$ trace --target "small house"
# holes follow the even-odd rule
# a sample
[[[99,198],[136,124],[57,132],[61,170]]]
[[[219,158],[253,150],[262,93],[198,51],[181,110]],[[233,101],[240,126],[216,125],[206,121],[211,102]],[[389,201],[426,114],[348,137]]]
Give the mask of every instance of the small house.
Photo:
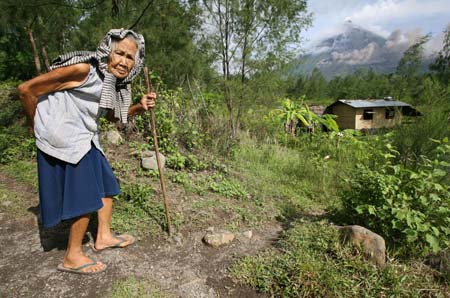
[[[351,129],[360,130],[364,129],[371,130],[369,129],[390,128],[401,123],[403,116],[418,116],[421,114],[410,105],[397,100],[393,100],[389,97],[384,99],[359,99],[355,100],[343,99],[338,100],[326,108],[324,114],[333,114],[337,116],[336,121],[340,129]]]

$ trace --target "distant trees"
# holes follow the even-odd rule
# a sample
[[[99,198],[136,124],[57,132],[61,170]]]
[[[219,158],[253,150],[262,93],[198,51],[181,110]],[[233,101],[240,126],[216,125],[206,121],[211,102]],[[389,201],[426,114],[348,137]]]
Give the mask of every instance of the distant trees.
[[[58,48],[59,45],[64,43],[66,39],[64,35],[75,27],[81,16],[82,9],[74,7],[71,1],[63,0],[57,0],[49,2],[41,0],[23,1],[4,0],[0,2],[0,19],[1,24],[0,29],[0,63],[7,71],[0,71],[0,79],[5,79],[9,77],[15,77],[21,79],[26,79],[33,75],[39,74],[44,71],[43,66],[48,66],[49,62],[48,53],[50,47],[50,52]],[[22,58],[32,56],[32,60],[25,60]],[[34,70],[30,68],[34,64]]]
[[[446,84],[450,84],[450,23],[444,31],[443,48],[439,51],[438,56],[434,62],[430,66],[430,70],[437,76],[441,83]]]
[[[221,88],[230,118],[229,122],[232,134],[234,136],[240,125],[240,119],[245,98],[236,91],[244,88],[246,80],[252,79],[259,70],[275,69],[289,54],[288,45],[300,42],[300,34],[303,29],[310,24],[311,17],[307,12],[307,2],[303,0],[283,0],[273,1],[251,0],[203,0],[202,2],[205,13],[205,37],[211,45],[212,56],[222,74]]]
[[[41,0],[23,1],[5,0],[0,2],[0,81],[9,78],[28,79],[32,76],[44,71],[46,66],[59,54],[75,50],[94,50],[105,33],[112,28],[128,28],[134,25],[134,29],[145,36],[147,43],[147,60],[150,68],[160,75],[169,86],[178,86],[185,79],[186,75],[198,75],[208,69],[208,64],[194,42],[194,33],[199,28],[200,20],[200,14],[195,1],[185,1],[169,0],[160,2],[144,0],[127,1],[123,0],[104,1],[100,0],[82,0],[78,1],[62,0]]]
[[[450,82],[450,24],[445,31],[443,47],[435,60],[430,66],[431,72],[425,73],[420,69],[423,64],[423,47],[431,36],[427,35],[420,38],[406,50],[398,64],[395,73],[387,74],[377,73],[371,69],[367,70],[359,69],[352,74],[344,76],[337,76],[329,81],[325,80],[319,69],[315,68],[310,76],[301,76],[292,81],[289,91],[289,95],[295,98],[305,94],[311,102],[328,102],[345,98],[352,99],[383,98],[388,96],[417,105],[429,104],[446,98],[450,98],[450,90],[448,86]]]

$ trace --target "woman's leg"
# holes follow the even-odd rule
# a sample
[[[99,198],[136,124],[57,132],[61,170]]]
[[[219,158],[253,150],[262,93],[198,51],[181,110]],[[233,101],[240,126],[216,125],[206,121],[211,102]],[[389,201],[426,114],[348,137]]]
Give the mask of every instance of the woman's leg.
[[[64,259],[63,263],[64,267],[69,268],[76,268],[86,264],[94,262],[82,252],[82,241],[86,232],[88,226],[89,220],[89,215],[84,215],[76,219],[75,219],[71,226],[70,231],[68,245],[66,253]],[[104,269],[106,265],[98,261],[97,264],[82,269],[79,271],[88,272],[93,272]]]
[[[132,243],[135,240],[127,235],[121,235],[126,241],[117,238],[111,233],[110,225],[112,213],[113,199],[110,197],[102,198],[103,203],[103,207],[98,210],[98,228],[97,235],[95,243],[95,249],[101,250],[107,247],[113,246],[119,244],[120,247],[124,247]]]

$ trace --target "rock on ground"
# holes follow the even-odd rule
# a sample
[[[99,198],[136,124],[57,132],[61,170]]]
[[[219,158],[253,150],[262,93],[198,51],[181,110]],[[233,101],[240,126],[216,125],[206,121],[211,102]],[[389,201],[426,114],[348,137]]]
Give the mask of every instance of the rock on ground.
[[[209,228],[211,229],[208,229],[204,237],[203,236],[203,241],[208,245],[214,247],[218,247],[226,245],[230,243],[234,240],[235,236],[234,234],[230,232],[225,230],[222,230],[214,231],[214,229]]]
[[[144,170],[156,170],[158,169],[156,157],[156,153],[157,152],[148,150],[149,151],[143,151],[141,155],[142,156],[141,160],[141,164]],[[163,154],[159,153],[159,158],[161,163],[161,167],[164,168],[165,166],[166,157]]]
[[[123,139],[119,132],[116,130],[109,130],[108,132],[107,130],[105,137],[107,142],[114,145],[118,145],[122,143],[123,141]]]
[[[384,267],[386,260],[386,247],[384,238],[377,234],[361,226],[355,225],[347,226],[340,227],[340,234],[341,238],[345,243],[349,243],[353,245],[357,246],[361,248],[365,256],[372,262],[379,267]]]

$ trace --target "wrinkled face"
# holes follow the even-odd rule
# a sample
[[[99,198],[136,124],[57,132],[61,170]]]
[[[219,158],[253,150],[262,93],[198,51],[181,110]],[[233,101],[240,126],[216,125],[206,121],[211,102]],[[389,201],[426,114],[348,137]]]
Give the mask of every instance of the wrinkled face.
[[[108,60],[108,72],[112,73],[116,77],[119,79],[123,79],[127,77],[133,67],[135,63],[135,59],[138,48],[135,42],[128,38],[126,38],[117,42],[116,42],[112,49],[112,51]]]

